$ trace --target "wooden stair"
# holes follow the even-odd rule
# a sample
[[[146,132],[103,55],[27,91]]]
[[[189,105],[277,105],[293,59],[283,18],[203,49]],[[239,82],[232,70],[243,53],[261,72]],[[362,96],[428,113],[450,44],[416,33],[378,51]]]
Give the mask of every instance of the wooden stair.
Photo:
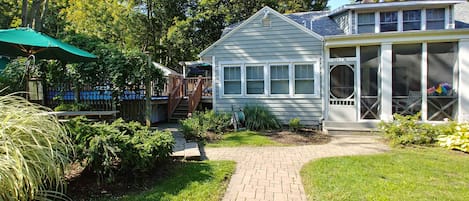
[[[185,98],[181,99],[180,103],[177,106],[174,112],[170,118],[169,117],[169,122],[173,122],[176,123],[180,121],[178,120],[186,119],[188,115],[189,111],[189,101],[186,96]]]

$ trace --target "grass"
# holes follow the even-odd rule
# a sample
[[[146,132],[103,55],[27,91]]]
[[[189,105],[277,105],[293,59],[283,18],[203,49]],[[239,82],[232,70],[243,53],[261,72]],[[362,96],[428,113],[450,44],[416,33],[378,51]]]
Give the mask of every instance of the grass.
[[[276,142],[272,140],[268,137],[258,132],[252,131],[238,131],[240,132],[236,132],[228,133],[223,135],[221,140],[217,142],[207,144],[206,146],[209,147],[228,147],[249,146],[279,146],[283,145],[283,144]]]
[[[230,178],[234,171],[235,167],[235,163],[231,161],[206,161],[202,162],[188,162],[184,163],[179,167],[175,168],[172,175],[168,176],[168,178],[160,182],[155,186],[147,191],[135,194],[129,194],[117,199],[106,199],[109,200],[134,201],[151,201],[155,200],[168,201],[183,201],[187,200],[196,201],[217,201],[221,200]]]
[[[311,162],[305,165],[301,171],[302,180],[307,194],[310,200],[433,200],[467,200],[469,196],[469,155],[458,152],[444,150],[439,148],[406,148],[379,155],[327,158]]]

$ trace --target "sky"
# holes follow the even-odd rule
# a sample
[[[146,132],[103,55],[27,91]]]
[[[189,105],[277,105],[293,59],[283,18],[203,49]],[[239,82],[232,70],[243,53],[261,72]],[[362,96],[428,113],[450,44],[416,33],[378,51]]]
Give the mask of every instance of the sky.
[[[328,5],[329,7],[330,5],[330,9],[333,10],[343,5],[351,3],[350,2],[350,0],[329,0]]]

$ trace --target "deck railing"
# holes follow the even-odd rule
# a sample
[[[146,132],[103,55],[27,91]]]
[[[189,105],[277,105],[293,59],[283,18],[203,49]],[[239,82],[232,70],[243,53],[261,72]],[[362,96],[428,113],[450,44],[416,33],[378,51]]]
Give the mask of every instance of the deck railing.
[[[168,118],[170,118],[174,112],[176,108],[184,97],[184,92],[183,77],[175,75],[170,75],[169,79],[172,79],[170,80],[171,86],[171,90],[168,96]]]
[[[188,95],[189,107],[188,113],[192,113],[196,108],[200,101],[202,97],[203,86],[204,80],[202,77],[198,77],[197,81],[194,87],[194,90]]]
[[[202,96],[212,96],[212,79],[211,77],[187,77],[189,78],[185,78],[185,92],[187,96],[193,92],[196,88],[197,83],[199,79],[200,78],[203,80],[202,85]]]

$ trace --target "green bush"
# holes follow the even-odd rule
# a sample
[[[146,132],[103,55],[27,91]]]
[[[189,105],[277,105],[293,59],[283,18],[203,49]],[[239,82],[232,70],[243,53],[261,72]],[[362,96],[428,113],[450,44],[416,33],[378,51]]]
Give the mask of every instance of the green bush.
[[[264,130],[279,129],[281,126],[277,118],[265,107],[257,105],[254,106],[246,105],[243,110],[245,115],[245,126],[249,129],[255,131]]]
[[[72,146],[65,130],[54,116],[40,114],[51,110],[41,106],[30,103],[23,98],[11,95],[6,96],[0,96],[0,200],[57,200],[50,197],[63,195],[59,191],[63,191],[63,176],[64,168],[69,162],[69,153],[71,153]]]
[[[414,115],[409,115],[405,116],[397,114],[394,114],[394,121],[390,122],[382,122],[379,124],[379,128],[386,138],[390,141],[391,145],[407,145],[411,144],[416,145],[427,145],[436,143],[438,136],[442,134],[449,134],[453,133],[456,124],[452,122],[446,124],[442,124],[434,125],[423,123],[419,123],[420,117],[420,113]]]
[[[217,113],[212,110],[209,111],[201,112],[197,111],[193,112],[191,117],[180,121],[180,130],[184,135],[185,139],[196,140],[202,140],[206,138],[206,131],[212,131],[218,134],[222,134],[227,129],[230,124],[231,116],[227,113]]]
[[[121,172],[126,173],[131,172],[135,173],[147,171],[155,167],[157,161],[168,158],[171,153],[174,142],[172,135],[169,131],[150,131],[139,123],[135,122],[125,123],[121,118],[111,124],[96,122],[98,123],[89,123],[85,118],[81,117],[72,120],[67,123],[69,129],[72,136],[78,154],[75,159],[78,161],[85,161],[85,167],[98,175],[98,182],[112,182],[115,174]]]
[[[464,152],[469,153],[469,124],[465,123],[457,126],[455,127],[456,132],[452,134],[442,135],[438,136],[438,139],[440,146],[445,147],[449,149],[459,150]]]
[[[79,111],[90,110],[90,106],[86,104],[78,103],[62,103],[60,104],[54,108],[54,111]]]
[[[289,126],[290,130],[295,131],[296,131],[301,127],[300,120],[301,122],[300,118],[297,117],[295,118],[290,119],[289,124]]]

